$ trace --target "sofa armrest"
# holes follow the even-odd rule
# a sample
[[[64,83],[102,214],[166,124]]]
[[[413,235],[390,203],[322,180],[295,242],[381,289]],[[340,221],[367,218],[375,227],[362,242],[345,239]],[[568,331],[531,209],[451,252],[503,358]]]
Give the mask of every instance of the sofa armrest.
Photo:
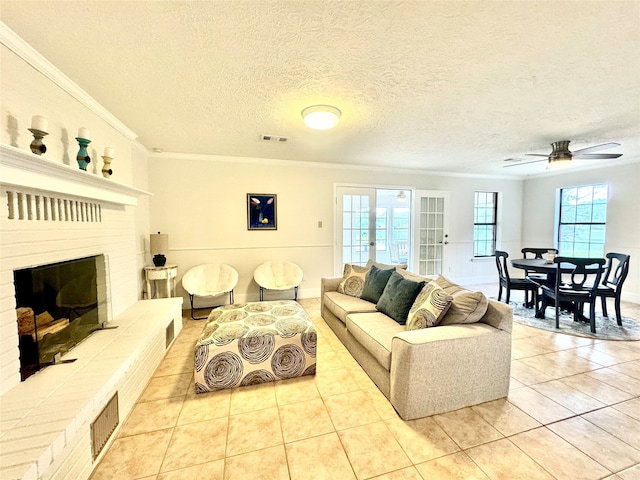
[[[343,276],[337,277],[322,277],[321,280],[321,315],[324,319],[324,297],[325,292],[337,292],[339,285],[343,279]]]
[[[482,323],[444,326],[397,333],[393,338],[390,375],[390,401],[404,420],[432,415],[503,397],[508,394],[511,359],[511,333]]]
[[[489,300],[487,311],[480,321],[493,327],[508,332],[512,332],[513,324],[513,309],[507,304],[493,300]]]
[[[325,277],[321,278],[321,292],[322,296],[325,292],[333,291],[337,291],[339,285],[343,279],[342,275],[335,277]]]

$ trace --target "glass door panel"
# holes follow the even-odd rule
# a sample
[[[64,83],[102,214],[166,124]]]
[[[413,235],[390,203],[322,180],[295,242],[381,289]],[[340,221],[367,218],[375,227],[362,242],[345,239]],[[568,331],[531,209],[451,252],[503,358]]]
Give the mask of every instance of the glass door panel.
[[[416,212],[417,221],[416,243],[417,273],[421,275],[435,275],[444,273],[445,251],[444,246],[448,243],[447,236],[446,208],[448,197],[447,192],[425,191],[417,191],[416,196],[417,207]]]
[[[336,215],[339,219],[336,223],[342,231],[336,235],[337,240],[334,270],[336,274],[341,273],[345,262],[363,266],[370,260],[388,264],[410,263],[413,255],[411,228],[411,192],[406,190],[382,189],[363,187],[337,186],[336,191],[337,199],[336,203],[337,209]]]

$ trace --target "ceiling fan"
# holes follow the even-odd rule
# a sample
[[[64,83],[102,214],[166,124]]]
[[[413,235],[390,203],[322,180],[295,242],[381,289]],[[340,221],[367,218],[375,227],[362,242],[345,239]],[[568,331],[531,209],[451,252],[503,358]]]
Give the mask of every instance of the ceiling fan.
[[[614,159],[623,155],[621,154],[591,153],[607,149],[617,146],[621,144],[612,142],[593,146],[571,152],[568,147],[570,140],[551,142],[552,150],[551,154],[525,154],[528,156],[545,157],[541,159],[522,162],[522,159],[514,158],[510,158],[503,160],[506,162],[515,162],[504,166],[505,167],[519,166],[531,163],[541,162],[546,160],[548,163],[548,167],[568,166],[573,159]]]

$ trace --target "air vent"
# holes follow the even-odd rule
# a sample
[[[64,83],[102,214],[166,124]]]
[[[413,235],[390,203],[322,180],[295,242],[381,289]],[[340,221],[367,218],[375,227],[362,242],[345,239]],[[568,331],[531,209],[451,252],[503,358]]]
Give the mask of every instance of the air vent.
[[[289,141],[289,138],[287,137],[272,135],[268,135],[264,134],[261,136],[261,140],[263,141],[275,143],[285,143]]]
[[[118,392],[116,391],[114,395],[109,401],[102,411],[90,426],[92,456],[95,461],[119,423]]]

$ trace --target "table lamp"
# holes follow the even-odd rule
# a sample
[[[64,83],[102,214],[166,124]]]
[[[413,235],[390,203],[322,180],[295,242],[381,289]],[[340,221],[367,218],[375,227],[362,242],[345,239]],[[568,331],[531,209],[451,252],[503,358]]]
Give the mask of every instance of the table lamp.
[[[150,234],[150,250],[153,257],[153,262],[156,267],[160,267],[165,265],[166,261],[166,255],[168,252],[168,234],[162,234],[159,232],[156,234]]]

